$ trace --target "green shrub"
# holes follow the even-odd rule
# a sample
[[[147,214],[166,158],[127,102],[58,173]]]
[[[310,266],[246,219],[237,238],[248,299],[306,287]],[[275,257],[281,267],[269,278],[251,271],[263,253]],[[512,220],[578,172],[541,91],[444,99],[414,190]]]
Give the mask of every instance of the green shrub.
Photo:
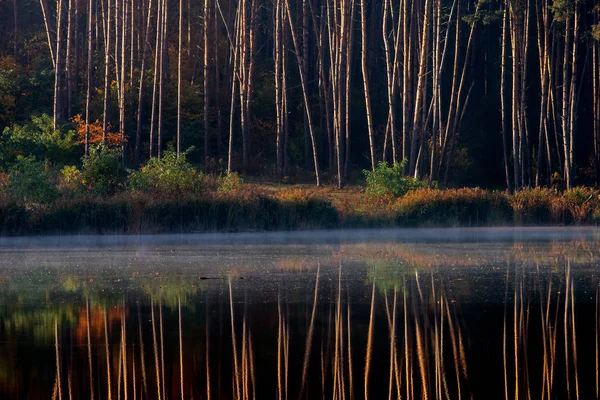
[[[203,189],[204,175],[196,171],[191,164],[187,161],[186,157],[190,150],[189,150],[177,157],[177,153],[168,150],[162,158],[153,158],[144,166],[138,171],[133,173],[129,179],[129,184],[132,190],[153,193],[177,194],[186,193],[197,193]]]
[[[375,171],[364,170],[367,186],[367,194],[374,196],[386,196],[399,197],[404,195],[408,192],[412,190],[427,188],[428,186],[427,182],[419,180],[415,178],[407,177],[404,174],[406,159],[400,163],[396,163],[390,168],[386,163],[382,162],[376,167]]]
[[[0,136],[0,164],[6,166],[14,162],[19,155],[25,154],[34,156],[39,160],[47,160],[55,165],[73,164],[78,161],[80,148],[77,142],[75,131],[54,130],[52,117],[45,114],[32,117],[31,121],[23,125],[15,125],[4,130]]]
[[[47,203],[56,199],[58,194],[48,163],[36,160],[34,156],[25,157],[23,156],[18,156],[15,163],[11,165],[8,171],[10,176],[6,190],[11,197],[27,202],[40,203]]]
[[[243,181],[237,172],[231,172],[227,171],[219,180],[219,185],[218,192],[231,192],[239,188],[239,187]]]
[[[91,147],[89,156],[83,158],[82,175],[84,184],[93,192],[102,195],[108,195],[113,194],[124,189],[127,179],[127,172],[121,162],[121,153],[119,149],[114,148],[110,148],[104,145],[100,145]]]
[[[81,171],[75,166],[66,166],[61,169],[59,183],[58,187],[61,191],[75,193],[81,193],[85,191],[84,179]]]

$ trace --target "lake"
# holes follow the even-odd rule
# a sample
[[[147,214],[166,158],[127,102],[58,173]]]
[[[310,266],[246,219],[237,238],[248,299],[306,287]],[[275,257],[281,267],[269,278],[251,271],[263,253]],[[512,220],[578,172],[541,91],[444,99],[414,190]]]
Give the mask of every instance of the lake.
[[[205,235],[0,238],[0,399],[349,399],[536,399],[599,398],[599,310],[600,232],[597,228],[390,230]]]

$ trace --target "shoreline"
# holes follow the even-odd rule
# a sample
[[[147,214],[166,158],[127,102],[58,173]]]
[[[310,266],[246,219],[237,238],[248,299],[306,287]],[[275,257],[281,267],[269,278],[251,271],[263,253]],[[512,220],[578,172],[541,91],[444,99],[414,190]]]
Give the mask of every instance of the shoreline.
[[[28,205],[18,201],[4,199],[0,204],[0,236],[74,235],[123,234],[131,235],[148,234],[262,232],[350,229],[505,227],[596,226],[600,223],[600,191],[584,187],[561,194],[547,189],[534,189],[513,194],[479,189],[424,189],[412,191],[397,199],[369,198],[359,188],[336,190],[329,188],[258,188],[252,185],[245,185],[234,192],[228,193],[207,192],[174,196],[154,196],[149,194],[125,192],[111,197],[83,196],[61,199],[46,205]]]

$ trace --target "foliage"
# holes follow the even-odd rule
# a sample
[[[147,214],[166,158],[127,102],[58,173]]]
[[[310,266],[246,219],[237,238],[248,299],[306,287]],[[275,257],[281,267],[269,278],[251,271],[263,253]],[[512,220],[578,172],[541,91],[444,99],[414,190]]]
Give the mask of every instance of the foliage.
[[[190,148],[178,158],[176,153],[172,151],[167,151],[162,158],[153,158],[137,172],[132,173],[129,179],[130,186],[133,190],[145,192],[171,194],[192,193],[196,193],[202,190],[204,181],[204,175],[197,172],[187,160],[187,154],[194,149]]]
[[[112,148],[102,145],[91,147],[89,156],[83,158],[82,174],[84,183],[89,189],[95,193],[103,195],[110,195],[124,189],[127,178],[127,172],[121,162],[121,154],[120,149]]]
[[[58,165],[72,164],[78,159],[79,148],[76,140],[74,131],[69,130],[65,131],[53,128],[53,119],[45,113],[40,116],[32,116],[31,121],[23,125],[15,125],[12,127],[5,128],[0,138],[0,164],[6,165],[11,163],[20,155],[33,155],[39,160],[46,160],[53,164]]]
[[[367,194],[374,196],[386,196],[399,197],[404,195],[409,191],[428,187],[427,182],[406,176],[404,174],[405,166],[407,161],[406,159],[399,163],[395,163],[391,168],[384,162],[379,163],[375,171],[363,170],[366,177],[367,189]]]
[[[48,163],[41,161],[37,161],[34,156],[25,157],[23,156],[18,156],[16,162],[10,166],[9,171],[10,178],[6,188],[9,195],[14,198],[27,202],[40,203],[47,203],[55,200],[58,196],[55,184],[52,179],[52,175]]]
[[[71,192],[72,193],[80,193],[85,191],[85,183],[82,172],[75,166],[64,166],[60,172],[59,189]]]
[[[445,190],[433,189],[421,189],[413,191],[396,201],[395,206],[396,215],[398,224],[411,226],[418,225],[447,226],[476,226],[509,223],[512,219],[512,212],[509,201],[503,193],[487,191],[479,188],[465,188],[463,189],[449,189]]]
[[[78,140],[80,144],[85,144],[86,127],[87,129],[89,126],[88,141],[89,145],[100,145],[103,141],[103,125],[99,120],[86,124],[80,113],[71,119],[76,128]],[[108,130],[110,131],[106,133],[105,144],[109,147],[115,147],[120,146],[128,140],[119,133],[110,132],[111,127],[109,123]]]
[[[219,181],[219,185],[218,192],[231,192],[237,190],[243,182],[242,178],[241,178],[237,172],[233,172],[227,171],[220,177]]]
[[[15,61],[12,57],[0,58],[0,130],[11,121],[16,110],[16,93],[18,89],[17,80],[17,71],[18,67]]]
[[[596,41],[600,41],[600,24],[596,24],[592,26],[592,36]]]

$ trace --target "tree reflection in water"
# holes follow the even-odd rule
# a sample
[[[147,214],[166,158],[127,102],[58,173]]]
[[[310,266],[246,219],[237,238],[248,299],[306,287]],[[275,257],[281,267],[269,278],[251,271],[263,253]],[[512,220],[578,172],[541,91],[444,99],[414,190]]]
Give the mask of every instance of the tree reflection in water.
[[[500,244],[353,244],[323,247],[313,254],[305,247],[266,249],[263,258],[235,253],[236,264],[209,267],[161,269],[124,268],[119,271],[77,269],[64,260],[66,268],[50,270],[43,266],[8,270],[0,285],[0,398],[209,399],[213,398],[256,399],[456,399],[487,398],[512,399],[599,398],[600,309],[598,275],[599,245],[593,240],[567,242]]]

